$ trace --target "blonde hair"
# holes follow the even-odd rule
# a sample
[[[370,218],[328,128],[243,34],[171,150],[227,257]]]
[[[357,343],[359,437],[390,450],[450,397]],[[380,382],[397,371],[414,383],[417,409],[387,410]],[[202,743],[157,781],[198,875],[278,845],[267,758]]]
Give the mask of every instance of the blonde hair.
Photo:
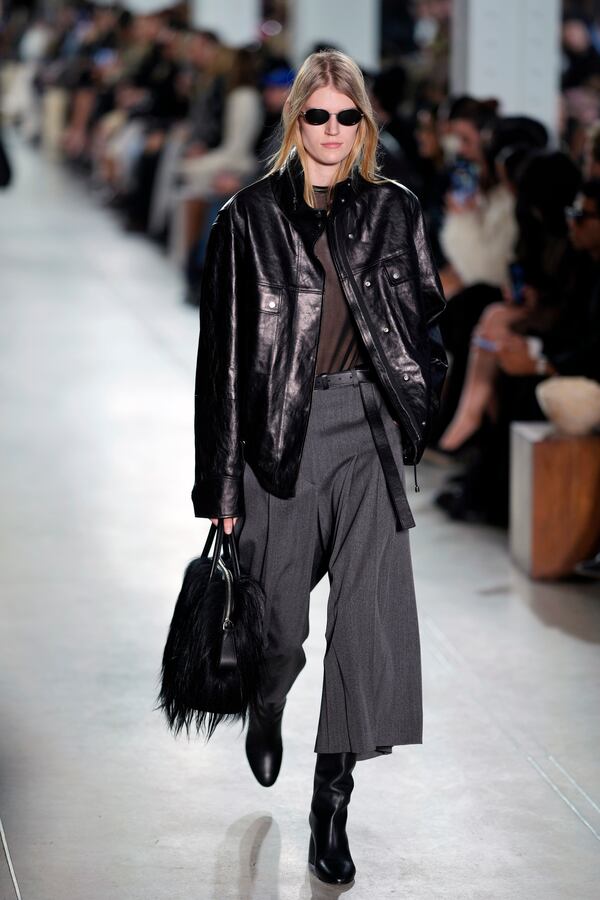
[[[304,171],[304,199],[312,208],[316,206],[315,192],[308,171],[308,155],[304,147],[300,130],[299,118],[303,107],[313,92],[322,87],[330,86],[351,99],[364,115],[357,128],[354,142],[349,154],[338,166],[337,181],[346,179],[355,167],[366,180],[375,183],[386,180],[377,175],[378,167],[376,158],[379,132],[360,68],[348,55],[336,50],[323,50],[312,54],[304,61],[296,76],[285,104],[282,116],[283,135],[280,148],[269,160],[270,165],[267,176],[280,171],[288,164],[293,156],[297,155]],[[326,200],[329,205],[335,182],[330,185]]]

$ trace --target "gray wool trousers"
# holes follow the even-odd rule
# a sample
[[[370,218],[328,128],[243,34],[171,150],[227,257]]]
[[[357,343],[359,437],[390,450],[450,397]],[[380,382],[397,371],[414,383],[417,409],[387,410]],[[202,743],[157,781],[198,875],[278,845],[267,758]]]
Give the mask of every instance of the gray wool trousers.
[[[241,566],[262,583],[267,599],[265,630],[267,666],[263,693],[266,704],[281,704],[307,660],[302,646],[307,636],[310,592],[327,573],[329,586],[321,708],[314,750],[320,753],[354,752],[359,760],[390,753],[393,745],[422,743],[422,695],[419,632],[408,531],[399,529],[357,383],[314,391],[295,496],[284,500],[266,492],[247,463],[244,470],[245,513],[235,525]],[[363,386],[374,392],[398,469],[403,472],[401,436],[377,383]]]

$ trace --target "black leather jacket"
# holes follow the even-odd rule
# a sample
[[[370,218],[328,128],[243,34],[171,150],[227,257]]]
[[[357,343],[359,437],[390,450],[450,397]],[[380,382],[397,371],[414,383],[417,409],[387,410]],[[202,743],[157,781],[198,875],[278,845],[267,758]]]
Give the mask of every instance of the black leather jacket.
[[[298,163],[239,190],[220,210],[211,231],[206,254],[201,297],[195,411],[196,477],[192,494],[195,516],[218,517],[244,515],[243,472],[246,460],[264,489],[283,499],[294,495],[311,405],[325,273],[313,249],[319,234],[327,227],[331,253],[345,295],[393,415],[401,427],[405,463],[417,464],[422,454],[448,366],[436,320],[445,307],[440,281],[431,257],[420,205],[415,195],[397,182],[369,183],[357,173],[336,185],[330,214],[309,207],[303,199],[303,172]]]

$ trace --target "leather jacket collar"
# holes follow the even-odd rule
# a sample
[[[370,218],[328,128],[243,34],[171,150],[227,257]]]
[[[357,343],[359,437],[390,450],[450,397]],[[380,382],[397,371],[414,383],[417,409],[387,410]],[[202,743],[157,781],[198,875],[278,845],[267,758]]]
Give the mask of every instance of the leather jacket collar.
[[[310,222],[312,224],[322,211],[314,209],[308,205],[304,199],[304,172],[298,156],[292,155],[284,168],[272,176],[272,184],[275,197],[277,202],[287,217],[302,230],[302,223]],[[334,187],[332,203],[329,212],[330,216],[334,218],[345,210],[368,186],[368,183],[355,168],[350,177],[339,182]]]

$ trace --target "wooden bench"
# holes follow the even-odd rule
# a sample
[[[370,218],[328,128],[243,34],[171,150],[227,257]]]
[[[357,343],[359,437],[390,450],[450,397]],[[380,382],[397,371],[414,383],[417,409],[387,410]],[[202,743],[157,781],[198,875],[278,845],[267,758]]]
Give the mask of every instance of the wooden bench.
[[[513,559],[530,577],[544,579],[558,578],[572,573],[575,563],[595,555],[600,549],[600,435],[574,437],[557,433],[553,425],[546,422],[515,422],[511,428],[510,492],[510,550]]]

